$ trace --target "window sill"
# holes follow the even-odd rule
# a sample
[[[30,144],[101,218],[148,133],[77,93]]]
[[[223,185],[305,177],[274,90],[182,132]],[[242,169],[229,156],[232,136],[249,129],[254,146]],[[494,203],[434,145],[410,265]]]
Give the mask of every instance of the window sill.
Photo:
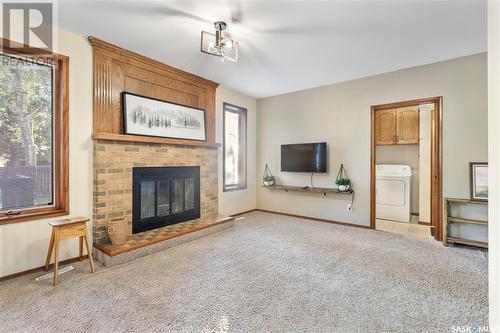
[[[223,192],[231,192],[235,191],[246,190],[247,188],[247,186],[234,186],[236,187],[224,188],[223,187]]]
[[[10,224],[15,223],[29,221],[45,219],[59,216],[68,215],[70,211],[62,209],[57,209],[51,208],[53,209],[46,209],[42,211],[37,211],[25,212],[18,215],[12,216],[0,215],[0,225]]]

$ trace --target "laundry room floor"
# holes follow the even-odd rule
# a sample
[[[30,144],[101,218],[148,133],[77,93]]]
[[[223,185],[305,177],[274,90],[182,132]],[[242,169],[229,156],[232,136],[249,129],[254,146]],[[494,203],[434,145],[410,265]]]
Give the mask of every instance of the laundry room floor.
[[[411,223],[398,222],[394,221],[380,219],[376,219],[376,230],[380,230],[389,232],[393,233],[409,235],[425,238],[433,238],[430,232],[430,227],[425,225],[418,224],[418,222],[414,223],[416,221],[418,221],[418,217],[414,216],[413,215]]]

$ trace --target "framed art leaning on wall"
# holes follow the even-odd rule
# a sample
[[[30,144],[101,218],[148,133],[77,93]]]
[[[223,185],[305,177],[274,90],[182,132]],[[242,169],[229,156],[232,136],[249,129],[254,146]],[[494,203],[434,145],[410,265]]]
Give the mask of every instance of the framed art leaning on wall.
[[[470,162],[470,184],[471,200],[488,201],[488,163],[484,162]]]
[[[148,97],[127,92],[122,92],[122,102],[124,125],[124,133],[127,134],[168,138],[206,141],[205,114],[205,110]]]

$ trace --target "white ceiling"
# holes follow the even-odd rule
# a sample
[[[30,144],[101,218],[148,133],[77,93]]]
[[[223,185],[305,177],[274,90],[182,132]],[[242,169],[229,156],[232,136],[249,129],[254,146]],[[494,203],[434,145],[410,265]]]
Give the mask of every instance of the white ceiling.
[[[486,51],[486,1],[367,1],[210,1],[71,1],[59,2],[59,20],[61,28],[86,36],[92,35],[170,65],[204,77],[253,97],[260,98],[353,79],[458,57]],[[226,20],[231,37],[240,43],[240,59],[238,63],[222,62],[218,58],[200,52],[200,30],[211,31],[215,20]],[[241,11],[241,22],[231,23],[231,12]]]

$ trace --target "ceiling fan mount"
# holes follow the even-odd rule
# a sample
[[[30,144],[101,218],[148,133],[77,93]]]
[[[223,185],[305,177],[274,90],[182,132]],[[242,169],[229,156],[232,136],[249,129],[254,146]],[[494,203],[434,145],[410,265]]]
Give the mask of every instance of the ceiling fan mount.
[[[214,24],[214,28],[217,30],[222,31],[226,29],[227,28],[227,24],[225,22],[221,21],[216,21]]]

